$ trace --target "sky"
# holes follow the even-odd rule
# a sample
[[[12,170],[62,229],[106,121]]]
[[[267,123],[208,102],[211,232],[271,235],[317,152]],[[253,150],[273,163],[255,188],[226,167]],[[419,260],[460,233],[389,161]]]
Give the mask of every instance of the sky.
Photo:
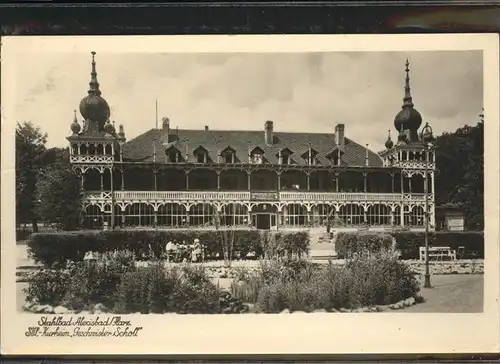
[[[249,130],[264,130],[265,120],[273,120],[275,131],[333,133],[336,124],[344,123],[346,137],[375,150],[381,150],[390,129],[393,140],[398,137],[393,122],[403,103],[406,57],[410,62],[410,85],[415,107],[422,115],[424,123],[429,122],[435,133],[452,132],[464,125],[476,125],[483,103],[483,67],[481,51],[429,51],[425,52],[338,52],[316,53],[221,53],[217,54],[111,53],[99,52],[96,56],[98,79],[103,96],[111,107],[111,120],[123,125],[128,141],[155,126],[156,116],[155,104],[158,99],[158,123],[161,128],[161,117],[168,117],[172,127],[202,129],[207,125],[210,129]],[[30,121],[48,135],[48,147],[67,146],[74,109],[78,110],[80,100],[87,95],[91,66],[91,55],[87,53],[66,53],[39,53],[36,57],[19,55],[16,63],[15,114],[18,121]],[[83,119],[77,111],[78,120]]]

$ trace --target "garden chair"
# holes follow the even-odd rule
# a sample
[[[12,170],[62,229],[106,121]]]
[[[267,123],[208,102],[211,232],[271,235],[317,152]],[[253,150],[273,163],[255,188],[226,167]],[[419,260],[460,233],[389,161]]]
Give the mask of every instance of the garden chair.
[[[459,246],[458,249],[457,254],[457,258],[459,259],[463,259],[465,256],[465,247],[463,246]]]

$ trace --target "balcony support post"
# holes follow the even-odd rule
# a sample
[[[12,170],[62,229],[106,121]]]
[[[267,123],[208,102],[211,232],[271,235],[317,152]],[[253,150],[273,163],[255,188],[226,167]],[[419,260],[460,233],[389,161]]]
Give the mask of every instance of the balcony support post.
[[[104,170],[101,169],[100,172],[100,190],[103,191],[104,189],[104,180],[103,178],[104,174]]]
[[[307,191],[310,191],[310,172],[306,172],[307,184]]]
[[[391,192],[394,193],[395,191],[395,177],[394,173],[390,173],[391,179]]]
[[[251,171],[247,171],[247,188],[249,192],[251,189]]]
[[[121,172],[121,190],[123,191],[125,186],[124,185],[124,171],[125,171],[122,167]]]
[[[216,171],[217,181],[217,190],[220,190],[220,171],[218,170]]]
[[[277,171],[277,191],[280,191],[281,189],[281,171]]]
[[[365,193],[368,192],[367,189],[367,173],[363,173],[364,190]]]
[[[185,174],[186,178],[185,179],[185,183],[186,191],[190,190],[189,189],[189,176],[190,172],[189,170],[185,170]]]
[[[153,190],[156,191],[157,191],[157,175],[158,171],[155,167],[153,170]]]

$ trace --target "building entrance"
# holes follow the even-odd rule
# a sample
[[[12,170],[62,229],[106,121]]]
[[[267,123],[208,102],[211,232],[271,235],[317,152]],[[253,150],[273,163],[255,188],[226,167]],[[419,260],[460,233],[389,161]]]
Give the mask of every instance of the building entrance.
[[[258,229],[263,230],[270,230],[272,226],[276,226],[276,214],[272,213],[254,213],[252,217],[252,221],[253,225],[254,226]]]

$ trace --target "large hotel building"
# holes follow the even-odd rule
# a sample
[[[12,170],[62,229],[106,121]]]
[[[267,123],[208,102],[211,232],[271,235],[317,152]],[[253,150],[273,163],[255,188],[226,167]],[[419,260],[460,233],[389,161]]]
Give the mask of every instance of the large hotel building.
[[[110,108],[103,96],[97,79],[96,64],[93,51],[90,84],[87,96],[82,99],[79,107],[83,120],[79,122],[76,115],[71,126],[72,135],[68,137],[71,163],[82,179],[84,222],[88,227],[97,222],[124,227],[189,228],[210,228],[215,224],[240,228],[273,229],[306,228],[328,226],[334,228],[400,228],[423,229],[425,216],[425,176],[427,172],[430,228],[434,229],[434,180],[435,168],[433,151],[425,149],[419,133],[423,118],[414,107],[410,91],[409,68],[406,62],[406,78],[402,108],[394,118],[397,140],[392,141],[389,134],[383,151],[376,153],[350,139],[345,124],[332,125],[332,133],[280,132],[277,123],[264,121],[262,131],[212,130],[208,126],[195,130],[173,127],[168,118],[163,118],[160,127],[149,130],[131,140],[127,140],[123,124],[116,128],[110,120]]]

